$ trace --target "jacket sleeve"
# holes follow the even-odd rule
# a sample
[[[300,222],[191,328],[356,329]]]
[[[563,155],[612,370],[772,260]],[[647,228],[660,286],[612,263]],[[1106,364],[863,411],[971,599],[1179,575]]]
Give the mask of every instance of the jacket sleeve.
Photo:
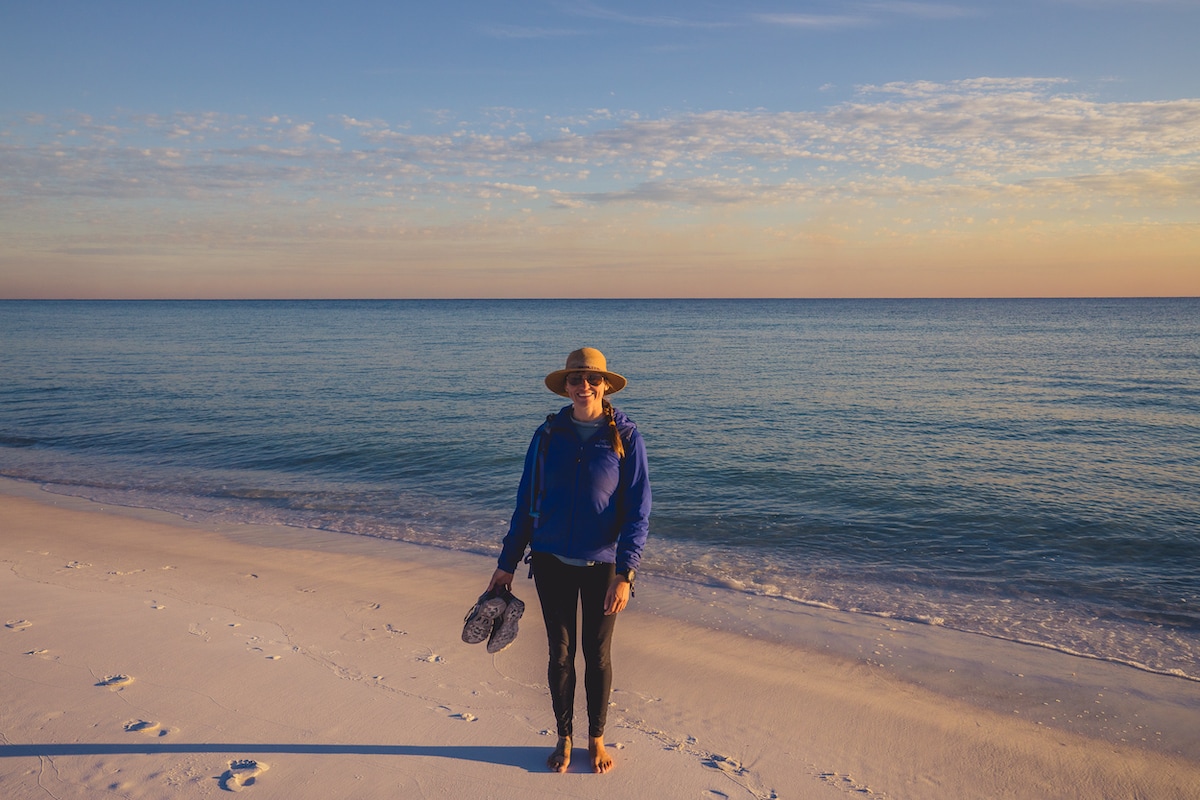
[[[532,534],[532,519],[530,515],[530,505],[534,464],[540,431],[534,435],[526,454],[522,476],[519,484],[515,508],[510,521],[510,527],[502,542],[502,548],[498,561],[498,567],[507,572],[514,573],[522,560]]]
[[[622,461],[623,502],[621,510],[622,516],[617,543],[616,566],[618,570],[629,568],[635,569],[639,567],[642,553],[648,534],[652,500],[646,452],[643,440],[635,427],[630,434],[626,456]]]

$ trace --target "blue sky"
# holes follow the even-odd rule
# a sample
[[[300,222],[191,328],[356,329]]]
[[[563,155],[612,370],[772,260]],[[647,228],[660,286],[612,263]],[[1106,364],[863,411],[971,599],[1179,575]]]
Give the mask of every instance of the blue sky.
[[[528,2],[522,3],[0,2],[0,296],[367,297],[496,296],[965,296],[1200,294],[1200,3],[1193,0],[1042,0],[1038,2]]]

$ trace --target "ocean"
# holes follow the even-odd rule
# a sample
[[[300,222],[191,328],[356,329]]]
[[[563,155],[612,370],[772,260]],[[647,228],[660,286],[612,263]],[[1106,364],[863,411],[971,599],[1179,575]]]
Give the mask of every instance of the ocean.
[[[630,384],[612,399],[640,425],[648,451],[655,503],[638,596],[664,579],[867,615],[936,625],[1200,681],[1200,299],[1044,300],[92,301],[0,301],[0,476],[107,503],[161,509],[193,520],[275,524],[494,554],[508,524],[525,449],[539,421],[564,403],[541,384],[576,346],[598,346]]]

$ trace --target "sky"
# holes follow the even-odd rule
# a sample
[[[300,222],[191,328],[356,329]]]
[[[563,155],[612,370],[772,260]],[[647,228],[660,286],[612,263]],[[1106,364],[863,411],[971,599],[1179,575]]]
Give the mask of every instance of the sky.
[[[1200,296],[1200,0],[877,0],[830,2],[739,0],[564,0],[404,2],[0,0],[0,298],[1002,297]]]

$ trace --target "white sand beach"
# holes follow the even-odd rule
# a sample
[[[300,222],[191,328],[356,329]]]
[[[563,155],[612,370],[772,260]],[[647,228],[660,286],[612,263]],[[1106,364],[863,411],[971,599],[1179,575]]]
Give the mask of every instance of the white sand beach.
[[[0,798],[29,799],[219,797],[232,790],[291,800],[339,798],[837,798],[1200,798],[1200,683],[928,626],[745,600],[744,595],[640,581],[634,604],[621,616],[614,646],[616,678],[606,742],[617,763],[612,773],[592,776],[579,756],[566,775],[549,774],[544,761],[555,742],[545,683],[545,641],[532,584],[519,575],[515,590],[530,605],[515,644],[495,656],[460,641],[463,617],[493,569],[487,557],[359,537],[271,527],[199,525],[154,512],[107,507],[3,480],[0,499]]]

